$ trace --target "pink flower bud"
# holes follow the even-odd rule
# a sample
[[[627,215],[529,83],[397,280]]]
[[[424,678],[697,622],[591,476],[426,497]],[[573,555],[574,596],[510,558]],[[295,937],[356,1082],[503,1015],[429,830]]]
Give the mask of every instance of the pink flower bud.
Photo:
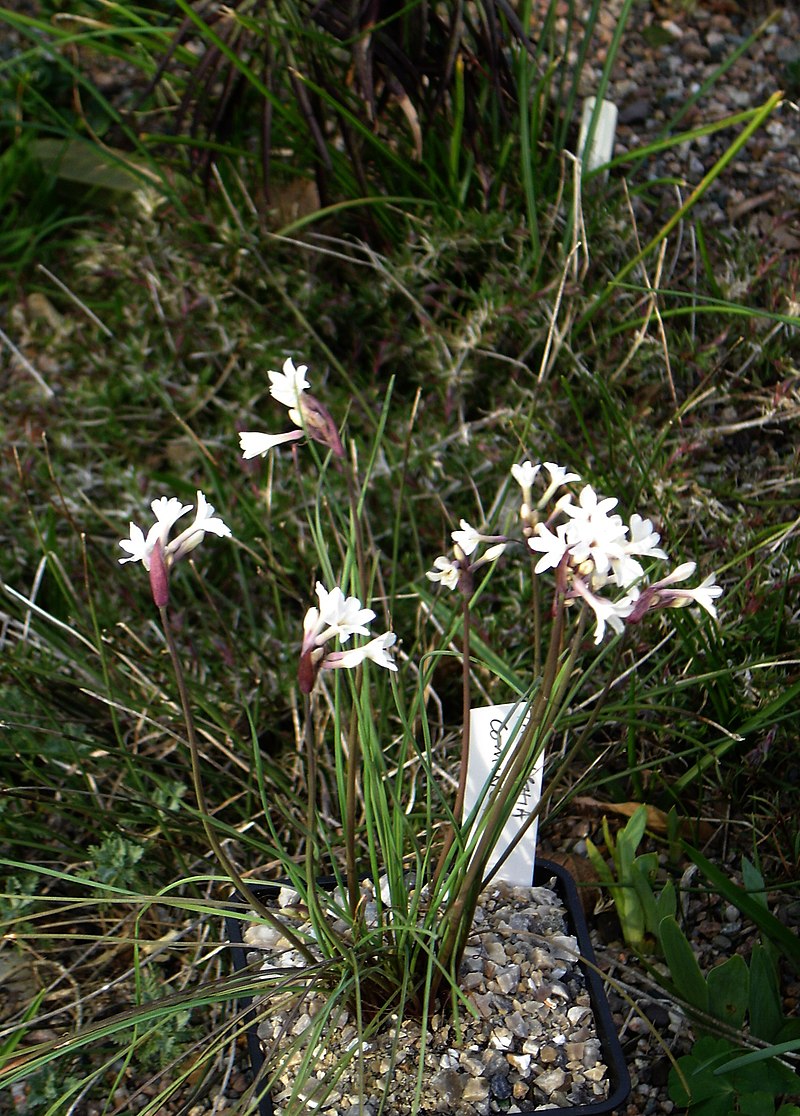
[[[152,594],[157,608],[161,609],[167,606],[169,598],[169,576],[162,546],[159,540],[157,540],[150,555],[149,575]]]

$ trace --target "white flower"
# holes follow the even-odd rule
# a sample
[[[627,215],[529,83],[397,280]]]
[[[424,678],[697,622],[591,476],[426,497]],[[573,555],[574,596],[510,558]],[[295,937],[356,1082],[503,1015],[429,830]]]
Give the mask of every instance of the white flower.
[[[594,517],[604,517],[619,501],[615,498],[611,497],[598,501],[598,496],[591,485],[586,485],[579,494],[579,502],[577,506],[572,502],[571,497],[559,501],[559,508],[576,521],[586,521]]]
[[[118,559],[120,564],[133,561],[142,561],[145,567],[149,571],[150,557],[152,547],[142,531],[138,526],[131,522],[129,526],[130,532],[130,538],[120,540],[119,545],[123,550],[128,552],[127,556]]]
[[[156,518],[162,543],[166,545],[166,540],[172,527],[181,516],[192,509],[192,505],[183,505],[178,498],[159,497],[151,502],[151,508]]]
[[[534,529],[536,534],[527,540],[530,548],[535,551],[542,552],[542,556],[534,568],[534,573],[539,574],[550,568],[554,569],[558,567],[568,549],[569,544],[566,537],[567,525],[559,525],[554,534],[546,525],[539,523]]]
[[[723,592],[722,587],[717,585],[714,573],[709,575],[700,585],[692,589],[678,589],[671,586],[689,579],[697,568],[695,562],[687,562],[680,565],[664,578],[646,587],[637,601],[631,618],[631,622],[638,622],[649,610],[668,607],[686,607],[692,605],[698,605],[707,611],[712,617],[718,618],[714,602]]]
[[[369,634],[366,625],[376,617],[374,611],[363,607],[359,599],[355,597],[346,597],[340,587],[336,586],[329,593],[321,582],[316,582],[316,592],[320,603],[319,608],[313,606],[308,610],[304,619],[303,653],[314,647],[320,647],[331,638],[337,636],[343,644],[354,634]]]
[[[342,644],[355,634],[369,635],[366,625],[375,618],[374,610],[363,608],[357,597],[346,597],[339,586],[327,591],[321,582],[317,582],[316,589],[320,604],[309,609],[304,619],[304,635],[298,670],[298,682],[303,693],[311,693],[319,670],[358,666],[367,658],[388,669],[398,669],[386,650],[395,643],[396,636],[389,631],[362,646],[345,651],[326,651],[323,644],[336,636]]]
[[[221,537],[231,536],[230,528],[215,513],[214,507],[208,503],[203,493],[198,490],[196,514],[193,523],[173,540],[169,542],[169,534],[176,521],[187,512],[192,511],[192,505],[183,505],[178,498],[159,497],[151,502],[151,508],[157,520],[150,528],[146,537],[136,524],[130,523],[130,538],[121,540],[119,545],[128,554],[118,562],[141,561],[146,570],[150,571],[152,554],[157,542],[160,544],[166,568],[195,548],[209,532]]]
[[[637,514],[632,514],[629,526],[630,540],[625,548],[627,552],[633,554],[648,555],[664,559],[668,558],[667,553],[657,547],[661,535],[654,531],[651,520],[643,518]]]
[[[723,592],[722,587],[716,584],[716,576],[712,573],[694,589],[676,589],[668,588],[669,584],[686,579],[694,570],[695,563],[686,563],[685,566],[680,566],[668,577],[650,587],[655,593],[654,607],[686,607],[694,604],[700,606],[716,619],[717,614],[714,602]],[[682,576],[675,576],[688,567],[692,568]]]
[[[306,364],[295,367],[291,356],[284,361],[282,373],[270,369],[268,373],[271,383],[270,392],[273,398],[290,409],[290,417],[298,426],[302,425],[299,413],[301,394],[311,386],[306,377],[307,368]]]
[[[202,491],[198,490],[196,513],[193,523],[165,547],[165,559],[176,561],[195,549],[207,533],[211,533],[219,537],[227,537],[231,536],[231,530],[220,517],[216,516],[214,506],[208,503]],[[191,510],[189,505],[186,510]]]
[[[544,462],[544,467],[550,475],[550,480],[545,498],[549,498],[556,489],[572,481],[578,481],[581,479],[579,474],[568,471],[567,468],[560,466],[552,462]]]
[[[559,501],[558,508],[571,518],[566,527],[566,539],[569,546],[571,564],[579,568],[581,572],[601,582],[607,578],[613,562],[624,559],[628,529],[618,514],[608,514],[618,501],[614,498],[599,500],[592,486],[585,486],[579,496],[579,504],[575,506],[569,498]]]
[[[680,590],[673,590],[672,594],[675,599],[669,603],[673,607],[679,607],[685,604],[695,603],[705,609],[712,617],[717,618],[716,608],[713,601],[721,595],[723,591],[722,587],[716,584],[716,576],[712,573],[694,589]]]
[[[433,582],[439,582],[447,588],[454,591],[458,586],[461,572],[461,567],[458,562],[453,561],[445,556],[439,556],[434,561],[434,569],[426,572],[426,577]]]
[[[518,483],[522,489],[525,496],[529,494],[538,473],[541,468],[540,464],[533,464],[531,461],[527,460],[519,464],[515,464],[511,466],[511,475]]]
[[[629,617],[634,607],[635,602],[633,598],[627,595],[618,601],[612,601],[591,592],[583,578],[576,577],[573,582],[573,591],[585,600],[594,611],[597,622],[595,633],[595,645],[599,644],[604,637],[606,624],[618,634],[624,630],[624,620]]]
[[[303,365],[296,367],[290,357],[284,363],[282,372],[268,371],[271,382],[270,394],[289,409],[289,417],[298,429],[284,433],[277,434],[249,431],[239,435],[244,460],[259,456],[263,456],[277,445],[300,439],[305,435],[329,448],[335,456],[343,458],[344,451],[338,429],[326,407],[307,392],[309,383],[306,377],[307,366]]]
[[[322,665],[323,669],[354,668],[360,665],[367,659],[386,669],[397,671],[397,666],[387,649],[396,643],[395,633],[388,631],[374,638],[364,645],[340,652],[331,652],[323,660]]]
[[[653,530],[651,521],[635,514],[631,518],[629,528],[629,538],[621,547],[622,554],[610,558],[616,584],[622,588],[628,588],[643,578],[645,569],[632,555],[638,555],[666,560],[668,556],[665,551],[657,546],[661,536]]]
[[[281,444],[300,439],[303,435],[303,431],[299,429],[279,434],[272,434],[252,431],[241,432],[239,436],[243,459],[247,460],[259,456],[264,456],[273,448]]]
[[[470,555],[487,536],[484,536],[468,523],[465,519],[460,519],[460,530],[451,532],[451,537],[454,543],[460,548],[464,555]]]
[[[544,462],[544,466],[550,475],[550,482],[538,502],[537,506],[540,510],[545,506],[559,488],[571,481],[578,481],[581,479],[579,475],[568,471],[567,469],[552,462]]]
[[[145,569],[150,570],[151,556],[157,540],[161,543],[162,549],[166,550],[169,533],[176,521],[184,514],[192,509],[192,505],[183,505],[178,498],[164,496],[151,501],[151,509],[157,520],[150,528],[146,537],[138,526],[130,523],[130,539],[120,541],[120,547],[129,552],[128,556],[119,559],[120,564],[131,561],[142,561]]]

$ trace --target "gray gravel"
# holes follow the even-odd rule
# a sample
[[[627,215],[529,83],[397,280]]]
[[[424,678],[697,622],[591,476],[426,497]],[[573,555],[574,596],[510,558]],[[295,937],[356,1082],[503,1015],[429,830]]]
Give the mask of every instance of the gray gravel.
[[[335,1025],[322,1027],[312,1071],[303,1073],[307,1042],[326,1003],[325,996],[311,992],[300,1000],[294,993],[259,1006],[265,1017],[258,1030],[264,1048],[287,1052],[280,1084],[272,1091],[277,1116],[288,1116],[312,1109],[330,1116],[350,1116],[360,1097],[367,1102],[363,1112],[379,1112],[381,1096],[391,1116],[405,1116],[412,1111],[421,1047],[428,1072],[419,1098],[424,1112],[472,1116],[592,1103],[608,1096],[608,1077],[584,979],[577,961],[577,941],[567,933],[564,909],[550,888],[513,888],[497,882],[483,892],[460,972],[460,982],[467,1004],[456,1027],[447,1016],[432,1014],[425,1032],[417,1021],[391,1016],[391,1026],[364,1039],[349,1012],[343,1008]],[[301,962],[269,928],[250,926],[245,935],[246,943],[268,949],[264,968]],[[333,1072],[349,1055],[351,1062],[339,1080]]]
[[[800,250],[800,25],[800,4],[770,5],[772,16],[755,43],[698,98],[678,122],[674,118],[765,20],[767,5],[700,0],[692,4],[651,2],[634,8],[606,95],[619,109],[615,156],[624,155],[669,133],[675,135],[763,104],[777,90],[785,91],[784,101],[717,180],[698,208],[706,227],[757,238],[780,253],[793,254]],[[676,186],[664,200],[673,206],[678,193],[685,200],[745,125],[741,124],[663,151],[629,174],[633,183],[662,178],[674,178]],[[621,7],[621,0],[607,0],[600,15],[599,48],[591,54],[582,90],[585,95],[595,94]]]

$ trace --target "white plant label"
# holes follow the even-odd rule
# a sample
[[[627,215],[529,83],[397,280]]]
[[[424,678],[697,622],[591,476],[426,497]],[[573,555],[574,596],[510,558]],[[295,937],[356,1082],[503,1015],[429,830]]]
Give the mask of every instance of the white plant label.
[[[487,782],[496,784],[522,732],[527,702],[518,702],[470,710],[470,740],[467,781],[463,814],[465,819],[476,805]],[[539,756],[532,775],[520,794],[488,863],[489,871],[496,864],[538,804],[541,796],[544,753]],[[530,886],[533,872],[538,823],[535,818],[497,873],[496,877],[516,886]],[[485,809],[485,799],[480,812]]]
[[[584,100],[578,145],[578,156],[583,160],[586,171],[595,170],[611,161],[613,154],[618,112],[615,103],[605,100],[601,101],[590,147],[586,150],[586,142],[592,117],[595,113],[596,97],[590,97]]]

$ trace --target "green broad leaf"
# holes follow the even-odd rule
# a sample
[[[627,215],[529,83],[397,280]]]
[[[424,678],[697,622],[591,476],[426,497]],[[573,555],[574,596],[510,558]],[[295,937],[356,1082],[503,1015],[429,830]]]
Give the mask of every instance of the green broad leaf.
[[[747,891],[731,881],[726,874],[709,861],[696,849],[684,842],[683,846],[687,854],[700,869],[708,881],[721,896],[734,905],[761,930],[765,937],[781,951],[796,971],[800,974],[800,938],[781,922],[755,898],[749,895]]]
[[[768,909],[767,897],[762,873],[747,857],[742,856],[742,874],[744,887],[747,892],[752,898],[761,903],[764,908]]]
[[[790,1068],[774,1058],[757,1063],[751,1063],[737,1069],[729,1070],[725,1064],[716,1071],[721,1080],[729,1079],[739,1094],[758,1094],[771,1098],[781,1094],[790,1093],[797,1096],[800,1079]],[[770,1104],[761,1109],[759,1113],[771,1109],[774,1105]]]
[[[626,857],[630,856],[631,860],[644,835],[647,821],[647,807],[641,804],[632,815],[618,837],[618,846],[624,847]]]
[[[784,1104],[777,1111],[776,1116],[800,1116],[800,1107],[794,1104]]]
[[[590,862],[596,873],[601,883],[606,887],[610,889],[615,886],[615,880],[605,860],[600,853],[598,849],[591,839],[587,838],[586,843],[587,854]]]
[[[774,1111],[774,1096],[768,1092],[761,1091],[739,1095],[737,1112],[745,1116],[771,1116]]]
[[[742,1029],[749,1002],[749,973],[747,964],[741,955],[736,954],[711,970],[706,979],[708,995],[708,1010],[711,1015],[732,1027]]]
[[[662,919],[666,917],[674,917],[677,912],[677,897],[675,888],[672,880],[668,880],[656,900],[656,917],[655,928],[656,930]]]
[[[708,1011],[709,995],[707,985],[690,944],[673,915],[661,920],[658,929],[658,937],[675,986],[678,993],[688,1004],[704,1012]]]
[[[776,1038],[778,1043],[795,1043],[800,1041],[800,1018],[784,1019],[779,1033]]]
[[[642,912],[644,930],[656,937],[659,922],[657,905],[651,882],[652,866],[648,857],[637,857],[633,863],[631,875],[635,895]],[[657,861],[654,853],[653,858]]]
[[[692,1105],[693,1113],[701,1111],[702,1102],[722,1102],[722,1107],[706,1109],[702,1111],[714,1112],[718,1111],[727,1116],[733,1088],[729,1080],[715,1076],[714,1072],[717,1067],[725,1062],[736,1049],[728,1040],[704,1036],[695,1043],[690,1054],[680,1058],[677,1064],[680,1070],[680,1075],[673,1066],[670,1072],[668,1088],[670,1099],[682,1107]]]
[[[642,37],[651,48],[659,48],[670,44],[676,41],[676,37],[666,28],[655,24],[642,29]]]
[[[756,944],[753,948],[750,960],[750,1027],[755,1036],[768,1042],[773,1042],[780,1032],[784,1021],[782,1010],[782,1002],[775,967],[764,945]]]

